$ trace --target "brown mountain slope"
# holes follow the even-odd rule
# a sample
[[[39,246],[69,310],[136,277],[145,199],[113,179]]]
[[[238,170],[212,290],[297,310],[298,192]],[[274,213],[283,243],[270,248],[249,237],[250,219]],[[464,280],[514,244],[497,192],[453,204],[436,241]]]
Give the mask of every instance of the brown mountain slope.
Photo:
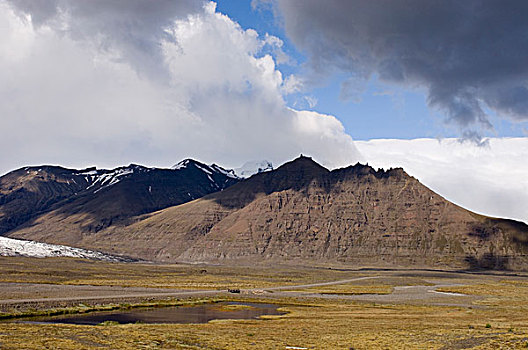
[[[360,164],[331,172],[306,157],[301,157],[271,172],[256,175],[225,190],[179,206],[168,208],[141,218],[130,226],[113,226],[96,233],[84,234],[72,226],[61,227],[59,235],[53,226],[46,225],[50,218],[43,219],[35,225],[12,233],[11,237],[45,240],[54,243],[66,243],[88,248],[162,261],[257,262],[342,263],[360,265],[393,266],[444,266],[466,268],[526,269],[528,265],[528,225],[516,221],[484,217],[454,205],[421,184],[402,170],[376,171]]]
[[[81,170],[69,169],[53,166],[27,167],[11,172],[0,178],[0,235],[14,229],[36,224],[54,229],[58,227],[76,226],[63,233],[68,234],[78,231],[85,233],[96,232],[109,226],[119,224],[126,225],[130,218],[187,202],[226,188],[239,181],[234,176],[224,169],[215,165],[209,166],[187,158],[172,169],[149,168],[133,164],[111,170],[98,170],[94,168]],[[71,237],[67,241],[74,242],[79,238]]]
[[[43,166],[39,167],[29,167],[18,169],[0,177],[0,235],[29,220],[57,203],[76,195],[90,185],[89,181],[83,176],[76,174],[82,171],[52,166]]]

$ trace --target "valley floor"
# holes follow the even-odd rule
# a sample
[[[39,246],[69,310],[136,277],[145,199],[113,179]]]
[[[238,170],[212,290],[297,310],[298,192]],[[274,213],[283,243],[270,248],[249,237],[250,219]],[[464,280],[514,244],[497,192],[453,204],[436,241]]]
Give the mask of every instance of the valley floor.
[[[78,259],[62,259],[0,258],[0,316],[5,319],[0,324],[0,349],[296,349],[528,349],[528,274],[485,273],[421,270],[339,270],[326,268],[260,267],[239,267],[96,262]],[[86,312],[103,308],[124,309],[137,306],[189,304],[221,300],[256,301],[280,304],[286,314],[281,316],[265,316],[257,320],[222,320],[201,324],[142,324],[83,326],[76,325],[23,323],[16,316],[68,312]],[[227,293],[228,288],[240,289],[240,294]]]

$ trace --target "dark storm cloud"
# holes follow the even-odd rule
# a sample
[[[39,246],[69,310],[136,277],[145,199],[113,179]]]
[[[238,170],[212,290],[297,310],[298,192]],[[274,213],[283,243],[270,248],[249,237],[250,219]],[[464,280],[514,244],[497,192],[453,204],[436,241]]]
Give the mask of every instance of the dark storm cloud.
[[[448,119],[456,122],[464,129],[479,127],[490,128],[486,108],[517,121],[528,121],[528,1],[461,0],[353,0],[349,1],[329,0],[278,0],[278,7],[283,17],[286,32],[300,49],[307,53],[314,71],[323,74],[329,73],[336,69],[350,73],[352,83],[363,82],[376,73],[382,81],[416,87],[425,87],[428,92],[428,104],[447,113]]]
[[[183,18],[187,15],[201,9],[204,1],[190,0],[159,0],[155,1],[141,0],[92,0],[88,1],[68,0],[8,0],[19,12],[30,15],[33,25],[38,27],[45,25],[76,40],[91,40],[102,50],[119,50],[114,54],[118,57],[124,57],[134,65],[138,72],[161,78],[166,74],[160,67],[160,54],[159,41],[164,40],[170,40],[170,36],[166,35],[165,30],[176,19]]]

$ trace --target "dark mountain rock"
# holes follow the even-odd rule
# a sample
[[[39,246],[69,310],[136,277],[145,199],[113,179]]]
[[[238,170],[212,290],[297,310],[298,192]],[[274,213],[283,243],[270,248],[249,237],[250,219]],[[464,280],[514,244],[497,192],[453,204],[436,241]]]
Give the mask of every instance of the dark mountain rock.
[[[22,168],[0,177],[0,235],[24,224],[33,225],[32,219],[51,211],[65,219],[76,215],[85,218],[78,222],[80,230],[88,232],[96,232],[115,223],[125,224],[129,218],[187,202],[211,193],[224,189],[237,182],[237,178],[221,167],[211,167],[193,160],[185,160],[173,169],[149,168],[133,164],[111,170],[98,170],[94,168],[79,170],[49,166]]]
[[[55,204],[71,197],[83,191],[91,184],[84,176],[75,175],[81,171],[52,166],[43,166],[41,167],[28,167],[16,170],[0,177],[0,234],[4,233],[20,225],[46,210]]]

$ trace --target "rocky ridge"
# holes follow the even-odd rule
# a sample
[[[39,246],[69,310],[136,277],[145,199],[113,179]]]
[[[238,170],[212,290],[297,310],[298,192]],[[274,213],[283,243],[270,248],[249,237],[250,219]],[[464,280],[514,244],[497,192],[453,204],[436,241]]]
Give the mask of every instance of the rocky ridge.
[[[229,171],[215,165],[211,166],[189,159],[181,162],[174,169],[151,168],[133,164],[110,170],[91,168],[81,170],[50,166],[27,167],[16,170],[0,177],[0,235],[24,225],[31,225],[33,220],[53,210],[65,218],[82,216],[82,231],[95,232],[116,223],[125,223],[129,218],[193,200],[213,192],[222,190],[239,181],[237,177]]]

